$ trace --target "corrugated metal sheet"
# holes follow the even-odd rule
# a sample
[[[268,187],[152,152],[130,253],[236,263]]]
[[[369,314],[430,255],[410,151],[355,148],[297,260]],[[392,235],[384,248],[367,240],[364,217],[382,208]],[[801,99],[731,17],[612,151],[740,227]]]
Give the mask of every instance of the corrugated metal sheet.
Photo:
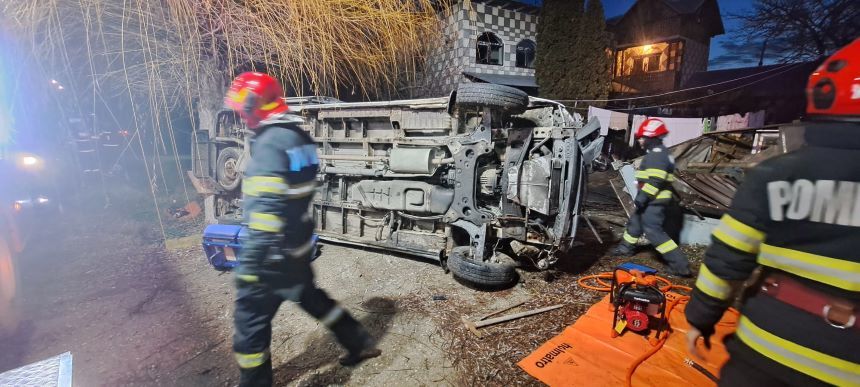
[[[0,374],[0,386],[32,387],[47,387],[51,386],[62,387],[72,387],[72,356],[69,351],[60,355],[41,361],[20,367]]]

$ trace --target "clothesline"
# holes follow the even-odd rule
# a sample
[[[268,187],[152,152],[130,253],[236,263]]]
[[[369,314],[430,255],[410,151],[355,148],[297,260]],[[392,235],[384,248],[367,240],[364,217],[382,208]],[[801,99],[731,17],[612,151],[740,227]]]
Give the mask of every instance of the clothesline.
[[[699,137],[706,131],[723,131],[763,126],[766,113],[762,110],[743,114],[734,114],[715,117],[681,118],[635,115],[631,118],[629,114],[616,111],[588,106],[588,120],[596,119],[600,125],[600,135],[607,135],[610,129],[626,131],[631,128],[637,128],[645,119],[653,117],[662,119],[669,129],[669,133],[664,140],[665,146],[672,146]],[[633,146],[633,136],[630,136],[630,145]]]
[[[654,98],[700,89],[721,85],[765,74],[790,67],[782,72],[773,75],[781,74],[795,67],[802,65],[804,63],[796,63],[794,64],[787,64],[760,72],[753,74],[728,80],[700,86],[693,87],[671,91],[663,93],[644,96],[631,97],[608,99],[588,99],[566,100],[555,100],[558,102],[564,103],[575,102],[610,102],[634,100]],[[767,77],[742,86],[743,87],[769,78],[771,77]],[[680,104],[687,101],[681,101]]]

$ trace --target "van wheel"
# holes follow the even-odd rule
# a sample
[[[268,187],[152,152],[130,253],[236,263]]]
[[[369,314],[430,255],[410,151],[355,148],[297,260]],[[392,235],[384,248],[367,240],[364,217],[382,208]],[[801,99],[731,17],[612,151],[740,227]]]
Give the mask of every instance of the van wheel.
[[[241,183],[241,175],[238,168],[238,164],[241,153],[240,148],[232,147],[222,149],[219,153],[216,163],[216,179],[219,185],[226,191],[232,191],[237,189]]]
[[[471,251],[469,247],[455,247],[449,256],[447,262],[447,266],[455,277],[466,282],[484,287],[499,288],[504,287],[508,287],[516,282],[518,278],[514,266],[506,263],[496,263],[488,261],[480,261],[471,257]]]
[[[463,83],[458,85],[456,92],[452,97],[456,106],[469,107],[488,107],[502,110],[511,114],[519,114],[527,109],[529,102],[528,94],[516,88],[500,85],[484,83]]]

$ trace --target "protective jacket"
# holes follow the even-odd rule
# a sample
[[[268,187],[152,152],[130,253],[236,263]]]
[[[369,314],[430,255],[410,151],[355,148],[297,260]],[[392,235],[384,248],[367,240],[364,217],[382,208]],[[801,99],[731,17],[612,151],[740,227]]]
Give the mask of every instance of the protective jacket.
[[[317,183],[318,163],[315,144],[309,134],[293,123],[265,126],[252,142],[251,150],[252,160],[243,179],[242,190],[244,197],[244,213],[249,228],[248,237],[239,256],[241,271],[250,273],[258,269],[270,253],[279,253],[283,251],[296,256],[302,256],[312,249],[313,220],[310,216],[309,208]]]
[[[713,332],[713,327],[733,301],[740,288],[758,266],[762,268],[762,278],[787,278],[809,292],[847,301],[860,306],[860,165],[860,124],[812,124],[806,128],[807,148],[765,161],[748,173],[744,182],[738,189],[732,205],[712,234],[712,246],[708,249],[686,313],[688,321],[707,337]],[[770,375],[772,380],[793,385],[860,385],[860,329],[834,323],[832,315],[836,307],[845,308],[845,302],[814,314],[768,294],[760,281],[752,290],[757,293],[748,297],[743,304],[737,333],[726,343],[733,360],[740,360]]]
[[[635,245],[640,237],[644,235],[663,256],[669,265],[671,273],[687,277],[691,274],[688,261],[677,244],[664,229],[667,205],[672,201],[674,196],[672,186],[674,167],[674,162],[667,149],[658,139],[649,139],[651,145],[638,170],[635,175],[639,185],[639,190],[634,200],[636,207],[635,212],[631,214],[621,242],[616,252],[621,255],[628,255],[633,253]]]
[[[637,206],[641,208],[648,204],[659,205],[666,205],[673,199],[672,183],[674,180],[674,162],[668,150],[664,145],[660,144],[652,147],[644,157],[635,176],[639,184],[639,191],[635,199]]]
[[[345,347],[353,358],[374,345],[372,339],[362,325],[324,291],[316,286],[310,262],[313,249],[312,239],[314,224],[310,212],[310,205],[315,190],[318,165],[316,146],[308,133],[298,127],[299,117],[284,114],[263,122],[251,146],[252,161],[243,180],[244,210],[249,232],[239,256],[240,264],[236,270],[236,283],[237,291],[234,314],[234,352],[240,368],[240,386],[270,386],[274,382],[269,349],[272,331],[272,320],[282,302],[292,301],[332,331],[340,344]]]

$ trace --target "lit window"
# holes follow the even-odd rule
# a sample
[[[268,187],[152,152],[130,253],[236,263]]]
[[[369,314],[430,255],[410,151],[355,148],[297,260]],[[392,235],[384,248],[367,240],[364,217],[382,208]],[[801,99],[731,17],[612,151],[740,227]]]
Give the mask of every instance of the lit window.
[[[536,48],[536,43],[528,39],[524,39],[517,44],[516,51],[516,67],[527,68],[534,68],[534,64]]]
[[[660,67],[660,63],[661,53],[656,53],[645,56],[646,57],[644,72],[658,72],[666,70]]]
[[[477,40],[476,53],[476,63],[481,64],[502,65],[503,51],[503,42],[495,34],[488,32],[480,34]]]

